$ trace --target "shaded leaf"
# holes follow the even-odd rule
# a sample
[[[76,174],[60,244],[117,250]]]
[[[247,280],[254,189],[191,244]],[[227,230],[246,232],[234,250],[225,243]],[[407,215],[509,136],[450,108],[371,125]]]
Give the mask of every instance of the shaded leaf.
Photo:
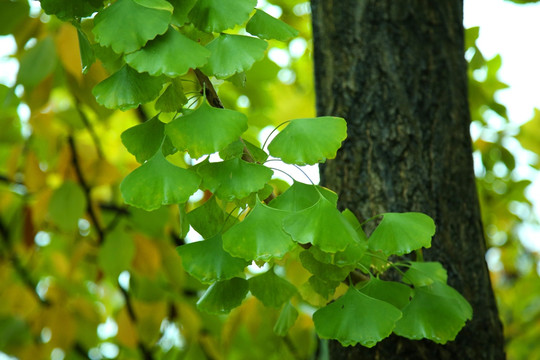
[[[80,55],[81,55],[81,59],[82,73],[87,74],[91,66],[95,61],[96,57],[92,46],[84,33],[79,29],[77,29],[78,38]]]
[[[185,202],[198,188],[200,182],[200,178],[196,173],[176,166],[167,161],[159,150],[152,158],[126,176],[120,185],[120,189],[125,202],[133,206],[141,208],[148,211],[156,209],[163,205],[176,204]]]
[[[111,281],[116,282],[121,272],[125,270],[129,270],[132,261],[135,254],[135,245],[131,236],[124,231],[118,228],[110,233],[108,233],[103,244],[99,249],[98,262],[100,266],[109,277]]]
[[[226,147],[219,152],[220,157],[224,160],[235,158],[235,157],[240,158],[245,155],[252,157],[254,161],[259,163],[263,163],[267,160],[268,154],[263,150],[259,147],[244,139],[240,139],[231,143]],[[246,148],[248,152],[246,154]]]
[[[286,41],[298,35],[298,31],[289,25],[282,21],[273,17],[260,9],[257,9],[256,12],[249,21],[246,26],[246,30],[251,34],[263,39],[274,39],[282,41]]]
[[[386,254],[402,255],[423,247],[428,248],[431,246],[431,239],[435,232],[435,225],[432,219],[426,214],[409,212],[410,213],[387,213],[383,215],[383,219],[368,239],[368,245],[371,250],[380,250]]]
[[[410,301],[410,299],[413,294],[413,290],[408,286],[398,282],[392,281],[386,281],[373,277],[369,282],[359,289],[359,291],[373,298],[387,302],[399,309],[404,308]]]
[[[347,293],[334,302],[316,311],[313,315],[313,319],[317,333],[322,338],[338,340],[342,346],[346,346],[355,345],[359,343],[366,347],[373,347],[376,343],[389,336],[395,326],[397,320],[401,318],[401,312],[395,307],[389,303],[372,298],[351,287]]]
[[[29,88],[33,88],[37,85],[53,72],[57,63],[57,54],[55,48],[54,40],[49,36],[39,41],[31,48],[26,51],[21,57],[19,70],[17,74],[17,83]],[[39,67],[35,65],[39,63]]]
[[[230,312],[234,308],[240,305],[248,293],[248,284],[247,280],[236,277],[229,280],[222,281],[212,284],[202,296],[197,303],[197,308],[208,313],[215,314],[225,314]]]
[[[121,134],[121,138],[122,142],[129,152],[134,155],[139,163],[142,163],[151,158],[160,149],[164,136],[164,124],[159,119],[157,115],[151,119],[141,124],[132,127],[128,129]]]
[[[48,15],[56,15],[60,19],[64,21],[68,21],[76,18],[87,17],[91,15],[103,6],[103,1],[97,0],[40,0],[41,7]]]
[[[249,289],[254,296],[256,297],[266,306],[278,308],[290,299],[296,292],[296,287],[286,280],[275,274],[274,270],[270,268],[270,270],[260,275],[252,277],[248,279]]]
[[[402,279],[403,282],[417,286],[424,286],[429,285],[436,281],[442,283],[446,283],[448,275],[441,263],[437,262],[419,262],[409,261],[410,267],[405,273]]]
[[[227,221],[229,226],[233,224],[236,220],[236,218],[232,216],[228,217],[226,213],[222,209],[217,202],[215,196],[210,197],[203,205],[187,213],[187,217],[192,227],[204,238],[208,238],[212,237],[226,229],[225,222]]]
[[[316,185],[305,184],[300,182],[294,181],[292,185],[282,194],[277,197],[270,202],[269,206],[286,211],[295,212],[305,209],[314,205],[319,201],[321,194],[329,201],[336,206],[338,198],[336,194],[330,190],[320,186]]]
[[[244,22],[248,19],[250,13],[257,4],[257,0],[229,0],[225,1],[219,0],[198,0],[194,7],[190,11],[188,16],[190,21],[198,28],[207,32],[219,32],[231,28]]]
[[[171,23],[179,27],[183,26],[188,20],[188,14],[198,0],[168,0],[174,7]]]
[[[339,267],[335,265],[322,262],[316,259],[311,251],[302,251],[299,255],[302,265],[310,272],[314,275],[325,281],[330,282],[338,282],[344,280],[354,268],[350,266],[346,267]]]
[[[280,336],[285,336],[296,321],[298,317],[298,312],[294,306],[288,301],[283,307],[273,329],[274,333]]]
[[[315,275],[314,275],[309,278],[308,283],[312,287],[314,291],[321,295],[323,298],[327,299],[335,293],[336,288],[340,285],[340,281],[336,281],[323,279]]]
[[[242,259],[233,257],[227,252],[223,250],[222,239],[220,234],[207,240],[190,243],[177,247],[177,253],[181,256],[184,269],[191,275],[203,283],[209,284],[217,281],[221,281],[230,279],[241,274],[249,263]]]
[[[30,8],[28,2],[23,0],[17,1],[4,1],[0,2],[0,36],[8,35],[15,32],[16,28],[21,24],[23,20],[27,18]]]
[[[154,106],[157,111],[168,112],[175,112],[181,110],[183,105],[187,103],[187,99],[184,93],[182,84],[180,80],[176,79],[172,79],[166,89],[163,93],[157,100]]]
[[[223,149],[229,144],[238,139],[241,134],[247,129],[247,117],[243,114],[239,112],[227,109],[221,109],[210,106],[207,101],[203,101],[201,105],[194,111],[186,115],[177,118],[166,125],[166,132],[174,146],[180,150],[187,150],[189,154],[192,158],[198,158],[204,155],[213,153]]]
[[[87,201],[84,192],[78,184],[72,181],[66,181],[58,188],[53,193],[49,203],[49,213],[51,220],[63,230],[70,231],[76,230],[78,227],[78,220],[84,216],[87,206]]]
[[[338,150],[341,146],[341,142],[347,137],[347,127],[346,122],[343,118],[325,116],[327,117],[308,118],[292,120],[283,131],[280,132],[271,142],[268,147],[270,154],[275,157],[280,158],[287,163],[300,165],[313,164],[334,158]]]

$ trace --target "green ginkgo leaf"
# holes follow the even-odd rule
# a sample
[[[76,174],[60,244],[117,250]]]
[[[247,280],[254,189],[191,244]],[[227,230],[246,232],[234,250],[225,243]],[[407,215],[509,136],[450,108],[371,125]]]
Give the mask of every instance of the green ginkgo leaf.
[[[56,15],[60,20],[67,21],[89,16],[103,6],[103,1],[97,0],[40,0],[41,7],[48,15]]]
[[[198,28],[206,32],[220,32],[245,22],[248,18],[251,12],[257,4],[257,0],[198,0],[195,5],[188,14],[189,20]]]
[[[53,72],[56,66],[58,57],[56,52],[54,40],[51,36],[47,36],[36,43],[35,45],[24,52],[20,60],[20,66],[17,75],[17,82],[27,88],[31,88],[37,85]]]
[[[156,101],[154,106],[157,111],[168,112],[176,112],[181,110],[183,105],[187,103],[187,99],[183,91],[183,87],[179,79],[172,79],[166,89],[162,94]]]
[[[187,213],[187,218],[190,224],[199,234],[205,238],[210,238],[223,231],[227,230],[227,228],[234,224],[238,220],[233,216],[228,216],[219,205],[216,200],[215,196],[210,197],[203,205]]]
[[[131,236],[121,228],[117,227],[113,232],[108,233],[102,246],[99,247],[98,259],[98,263],[101,268],[110,279],[116,282],[120,273],[125,270],[130,270],[131,263],[136,252],[135,244]]]
[[[198,158],[204,155],[216,152],[221,150],[234,141],[238,139],[243,132],[247,129],[247,117],[243,114],[239,112],[227,109],[221,109],[210,106],[207,101],[203,101],[201,105],[194,111],[188,114],[177,118],[166,125],[166,132],[175,147],[180,150],[187,150],[189,154],[192,158]]]
[[[281,225],[284,217],[289,213],[283,211],[271,208],[258,201],[254,207],[244,220],[231,227],[223,236],[223,246],[225,250],[235,257],[243,258],[247,260],[264,261],[268,261],[273,258],[280,259],[289,251],[293,248],[295,244],[287,233],[284,232]]]
[[[128,64],[140,72],[147,72],[154,76],[158,76],[163,74],[170,77],[180,76],[185,74],[192,68],[197,68],[204,65],[210,55],[210,51],[199,44],[183,35],[172,27],[164,34],[150,41],[141,49],[125,56],[125,59]]]
[[[336,281],[323,279],[315,275],[314,275],[309,278],[308,283],[314,291],[320,295],[325,299],[327,299],[335,293],[336,288],[340,285],[340,281]]]
[[[380,250],[387,255],[402,255],[423,247],[428,248],[431,246],[431,241],[432,237],[435,233],[435,225],[433,220],[427,215],[420,213],[409,212],[407,213],[387,213],[383,215],[383,219],[368,239],[368,245],[371,250]]]
[[[283,222],[283,228],[297,243],[304,244],[310,243],[319,247],[322,251],[332,253],[345,250],[349,245],[362,242],[357,233],[351,225],[346,219],[329,200],[321,196],[317,202],[312,206],[303,210],[291,214],[286,217]]]
[[[300,165],[313,164],[334,158],[343,141],[347,136],[347,127],[346,122],[343,118],[326,116],[324,117],[298,119],[292,120],[283,131],[280,132],[271,142],[268,147],[270,154],[275,157],[280,158],[287,163]]]
[[[164,136],[164,124],[159,120],[158,116],[156,116],[146,122],[132,127],[128,129],[121,134],[121,141],[130,153],[134,155],[139,163],[142,163],[149,159],[160,149]]]
[[[259,147],[244,139],[240,139],[233,142],[219,152],[220,157],[224,160],[232,159],[236,157],[240,158],[245,155],[250,157],[256,162],[260,163],[264,163],[268,158],[268,154],[263,150]]]
[[[96,57],[94,51],[85,33],[79,29],[77,29],[78,38],[80,55],[81,57],[82,73],[86,75],[94,61],[95,63]]]
[[[274,333],[280,336],[285,336],[296,321],[298,317],[298,312],[294,306],[288,301],[283,307],[273,329]]]
[[[201,180],[197,174],[191,171],[175,166],[166,160],[161,151],[158,151],[154,156],[138,168],[125,177],[120,185],[120,189],[125,202],[133,206],[141,208],[148,211],[156,209],[163,205],[176,204],[186,202],[193,193],[197,190]]]
[[[197,1],[198,0],[168,0],[174,7],[174,11],[172,17],[171,23],[179,27],[183,26],[188,20],[188,14],[191,10]]]
[[[249,263],[243,259],[233,257],[223,249],[221,234],[207,240],[190,243],[177,247],[177,253],[181,256],[184,269],[191,275],[203,283],[209,284],[217,281],[221,281],[230,279],[241,274]]]
[[[317,334],[322,338],[338,340],[343,346],[355,345],[359,343],[366,347],[373,347],[376,343],[389,336],[402,315],[401,311],[389,303],[375,299],[366,295],[351,287],[343,296],[326,306],[316,311],[313,315],[313,319]]]
[[[120,70],[96,85],[92,91],[98,103],[110,109],[119,109],[123,111],[137,107],[141,104],[151,101],[158,97],[165,82],[161,78],[151,76],[146,73],[139,73],[125,64]]]
[[[412,284],[415,286],[424,286],[429,285],[436,281],[438,282],[445,283],[447,282],[448,275],[441,263],[437,262],[419,262],[409,261],[410,267],[404,274],[402,281],[408,284]]]
[[[472,319],[472,308],[465,298],[454,289],[447,285],[436,281],[430,285],[415,288],[415,293],[409,304],[402,309],[403,313],[403,318],[398,321],[394,330],[397,335],[415,340],[426,338],[431,340],[437,343],[444,344],[448,341],[452,341],[463,327],[466,321]]]
[[[354,270],[354,266],[339,267],[333,264],[325,263],[321,261],[317,260],[311,251],[302,251],[299,255],[302,265],[310,272],[314,275],[323,280],[329,282],[338,282],[343,280]]]
[[[234,308],[240,305],[248,293],[248,284],[247,280],[236,277],[231,279],[214,283],[207,290],[202,296],[197,303],[197,308],[208,313],[215,314],[227,314]]]
[[[260,300],[265,306],[278,308],[290,299],[296,292],[296,287],[286,280],[279,276],[278,277],[272,269],[262,274],[248,279],[249,288],[252,294]]]
[[[269,206],[286,211],[295,212],[311,207],[319,201],[321,194],[329,201],[336,206],[338,198],[336,194],[330,190],[320,186],[305,184],[300,182],[294,181],[292,185],[283,193],[274,199],[269,204]]]
[[[118,0],[102,11],[97,14],[94,19],[94,27],[92,31],[94,33],[96,41],[103,46],[110,47],[117,53],[129,53],[137,50],[144,46],[146,42],[167,31],[171,18],[173,10],[173,6],[168,2],[164,0]]]
[[[65,181],[61,186],[54,191],[50,199],[48,208],[50,220],[56,224],[61,230],[72,231],[78,229],[78,220],[84,216],[87,206],[87,201],[83,189],[76,183],[72,181]]]
[[[413,291],[410,287],[401,283],[393,281],[386,281],[373,277],[369,282],[359,289],[359,291],[369,296],[389,303],[400,309],[404,308],[410,301]]]
[[[282,21],[273,17],[262,10],[257,9],[256,12],[249,21],[246,26],[246,30],[251,34],[263,39],[274,39],[282,41],[286,41],[298,35],[298,31],[289,25]]]
[[[249,70],[255,62],[262,59],[268,43],[263,40],[247,36],[238,35],[222,34],[206,45],[206,48],[212,52],[207,64],[201,70],[208,75],[213,75],[220,78],[226,78],[238,73]]]
[[[253,193],[263,189],[265,185],[271,178],[273,171],[262,165],[246,162],[237,158],[215,163],[205,163],[198,167],[198,173],[202,176],[203,180],[202,186],[206,189],[214,193],[217,197],[226,201],[232,201],[235,199],[242,199]]]

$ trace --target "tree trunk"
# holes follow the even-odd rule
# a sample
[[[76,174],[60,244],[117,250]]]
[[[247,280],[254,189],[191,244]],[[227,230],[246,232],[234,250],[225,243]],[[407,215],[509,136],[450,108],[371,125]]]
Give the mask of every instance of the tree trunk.
[[[473,318],[454,341],[442,346],[429,341],[414,341],[392,336],[371,349],[359,347],[343,348],[336,342],[331,342],[331,359],[504,359],[503,335],[484,257],[486,251],[476,191],[469,131],[470,117],[467,96],[466,63],[464,59],[464,33],[462,23],[463,6],[460,0],[429,1],[363,0],[312,0],[317,110],[319,114],[344,117],[348,123],[348,137],[337,157],[321,168],[321,182],[336,190],[340,198],[340,208],[350,208],[361,220],[380,213],[415,211],[426,213],[435,219],[437,231],[431,248],[424,251],[424,259],[440,261],[448,271],[450,284],[466,297],[473,307]]]

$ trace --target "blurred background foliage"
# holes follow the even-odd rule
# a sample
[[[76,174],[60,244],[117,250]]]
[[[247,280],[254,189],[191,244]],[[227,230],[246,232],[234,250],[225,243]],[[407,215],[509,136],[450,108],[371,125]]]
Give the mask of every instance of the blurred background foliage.
[[[196,311],[197,293],[205,288],[184,272],[174,247],[183,243],[186,230],[180,224],[185,212],[197,206],[206,194],[193,197],[186,210],[167,206],[150,213],[124,205],[118,189],[121,179],[138,165],[119,140],[121,132],[157,114],[152,103],[126,112],[107,110],[97,104],[90,90],[109,74],[98,59],[83,76],[76,28],[42,12],[37,1],[0,0],[0,34],[12,49],[8,58],[18,64],[18,70],[3,63],[2,68],[18,72],[13,81],[0,84],[0,288],[0,360],[11,356],[23,359],[134,358],[155,359],[306,359],[315,355],[316,341],[310,316],[302,313],[286,338],[279,337],[271,331],[277,316],[252,297],[227,317],[213,316]],[[497,76],[502,58],[485,59],[476,45],[478,27],[466,31],[466,57],[469,63],[470,100],[475,166],[488,248],[487,257],[505,331],[508,359],[540,359],[540,255],[526,232],[538,225],[527,189],[540,164],[540,111],[521,127],[509,120],[505,107],[496,101],[496,92],[507,87]],[[271,42],[265,58],[241,78],[218,83],[218,91],[226,108],[242,111],[249,117],[250,133],[254,139],[285,120],[315,116],[311,52],[312,48],[309,2],[299,0],[259,1],[265,10],[299,30],[299,36],[287,43]],[[300,271],[295,285],[305,282]]]

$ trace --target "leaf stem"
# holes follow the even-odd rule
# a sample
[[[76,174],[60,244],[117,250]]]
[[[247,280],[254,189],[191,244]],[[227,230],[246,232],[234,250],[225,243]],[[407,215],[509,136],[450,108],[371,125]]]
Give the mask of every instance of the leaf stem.
[[[272,134],[276,131],[282,126],[290,122],[292,120],[288,120],[281,123],[274,128],[267,137],[263,144],[262,149],[264,150],[265,147]]]

